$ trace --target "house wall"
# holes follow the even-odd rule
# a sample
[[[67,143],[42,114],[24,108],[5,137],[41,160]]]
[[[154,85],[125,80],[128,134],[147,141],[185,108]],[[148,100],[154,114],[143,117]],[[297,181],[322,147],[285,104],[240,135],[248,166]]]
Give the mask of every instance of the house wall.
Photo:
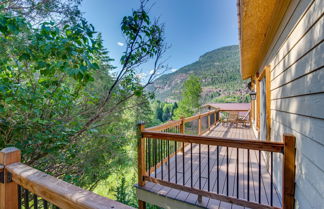
[[[296,208],[324,208],[324,42],[324,18],[323,14],[324,8],[324,0],[293,0],[286,13],[281,25],[260,69],[260,72],[265,66],[269,65],[271,69],[271,141],[281,141],[283,133],[290,133],[296,136],[296,188],[295,192],[296,204]],[[275,168],[281,172],[281,156],[275,156]],[[279,171],[275,178],[280,192],[282,187],[281,174]]]

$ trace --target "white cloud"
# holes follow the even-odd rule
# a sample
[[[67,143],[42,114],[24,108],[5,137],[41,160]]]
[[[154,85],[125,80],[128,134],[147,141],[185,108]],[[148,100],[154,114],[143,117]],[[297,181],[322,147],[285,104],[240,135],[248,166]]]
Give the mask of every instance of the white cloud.
[[[171,68],[171,72],[174,72],[178,70],[178,69],[173,68],[172,70]]]
[[[145,73],[140,73],[136,75],[137,78],[142,79],[146,77],[148,75]]]
[[[123,45],[124,47],[124,43],[120,42],[117,42],[117,45],[122,47]]]

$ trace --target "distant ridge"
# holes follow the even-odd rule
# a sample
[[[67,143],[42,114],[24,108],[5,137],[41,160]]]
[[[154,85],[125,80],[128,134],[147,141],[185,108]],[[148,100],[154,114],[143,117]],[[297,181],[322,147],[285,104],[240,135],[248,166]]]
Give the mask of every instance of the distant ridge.
[[[149,89],[151,91],[155,91],[156,95],[156,99],[163,101],[172,102],[178,101],[181,95],[180,94],[183,83],[191,74],[198,76],[201,80],[203,88],[201,103],[214,102],[246,102],[246,95],[248,91],[246,87],[246,82],[242,81],[240,73],[239,46],[237,45],[232,45],[219,48],[208,52],[199,57],[198,61],[181,68],[175,72],[163,75],[156,79]]]

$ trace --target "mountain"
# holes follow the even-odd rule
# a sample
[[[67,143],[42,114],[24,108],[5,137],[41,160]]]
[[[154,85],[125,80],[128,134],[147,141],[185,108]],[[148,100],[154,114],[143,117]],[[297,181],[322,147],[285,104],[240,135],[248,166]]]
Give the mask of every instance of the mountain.
[[[192,74],[199,77],[201,81],[202,87],[201,103],[214,102],[246,102],[248,99],[247,81],[242,81],[240,72],[239,47],[237,44],[216,49],[206,53],[199,57],[199,59],[193,63],[185,66],[172,73],[165,74],[156,79],[149,89],[151,91],[155,91],[156,99],[167,102],[175,102],[181,100],[181,89],[184,81]]]

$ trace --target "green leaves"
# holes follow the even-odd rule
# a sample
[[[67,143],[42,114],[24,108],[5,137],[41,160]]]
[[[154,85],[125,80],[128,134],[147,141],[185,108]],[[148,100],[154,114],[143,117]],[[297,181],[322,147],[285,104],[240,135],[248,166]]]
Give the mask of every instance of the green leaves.
[[[102,47],[101,39],[96,38],[93,26],[84,21],[71,26],[67,25],[62,28],[56,26],[54,22],[44,22],[37,28],[33,28],[23,18],[0,14],[0,51],[1,55],[0,62],[0,121],[5,121],[0,123],[0,148],[7,146],[16,146],[23,151],[24,162],[33,164],[44,155],[54,155],[71,143],[69,138],[79,130],[88,116],[79,114],[84,106],[89,106],[85,97],[88,83],[94,81],[95,74],[100,71],[106,58],[106,53]]]
[[[184,82],[182,89],[182,93],[181,95],[182,97],[179,103],[179,107],[176,109],[175,113],[175,117],[178,118],[183,117],[187,117],[191,116],[196,112],[200,105],[199,106],[199,101],[200,95],[202,90],[199,78],[195,76],[191,75],[190,75],[188,79]]]
[[[17,17],[12,17],[8,15],[2,14],[0,14],[0,31],[3,35],[7,36],[12,35],[16,35],[22,30],[27,27],[28,27],[28,25],[23,18]]]
[[[0,149],[7,146],[16,146],[22,150],[24,163],[34,166],[51,174],[57,175],[79,185],[88,186],[110,175],[113,168],[131,165],[132,160],[127,158],[133,155],[134,139],[136,132],[133,128],[138,120],[148,119],[150,112],[147,99],[153,95],[145,92],[144,88],[134,70],[153,56],[158,56],[163,42],[162,29],[155,22],[151,23],[149,16],[144,10],[134,11],[132,15],[124,18],[122,24],[122,31],[128,40],[125,48],[129,48],[121,59],[124,66],[119,76],[110,74],[112,67],[109,63],[111,60],[103,46],[101,35],[96,33],[93,26],[83,20],[77,23],[58,27],[57,23],[51,22],[40,23],[35,29],[26,20],[8,15],[0,14]]]
[[[128,43],[129,51],[125,52],[124,56],[121,57],[120,61],[122,65],[128,64],[130,66],[140,62],[145,58],[148,57],[152,58],[158,54],[162,47],[164,38],[163,35],[163,27],[159,25],[155,22],[151,23],[150,19],[147,13],[144,9],[133,11],[132,16],[127,16],[123,18],[121,25],[121,29],[126,38]]]

